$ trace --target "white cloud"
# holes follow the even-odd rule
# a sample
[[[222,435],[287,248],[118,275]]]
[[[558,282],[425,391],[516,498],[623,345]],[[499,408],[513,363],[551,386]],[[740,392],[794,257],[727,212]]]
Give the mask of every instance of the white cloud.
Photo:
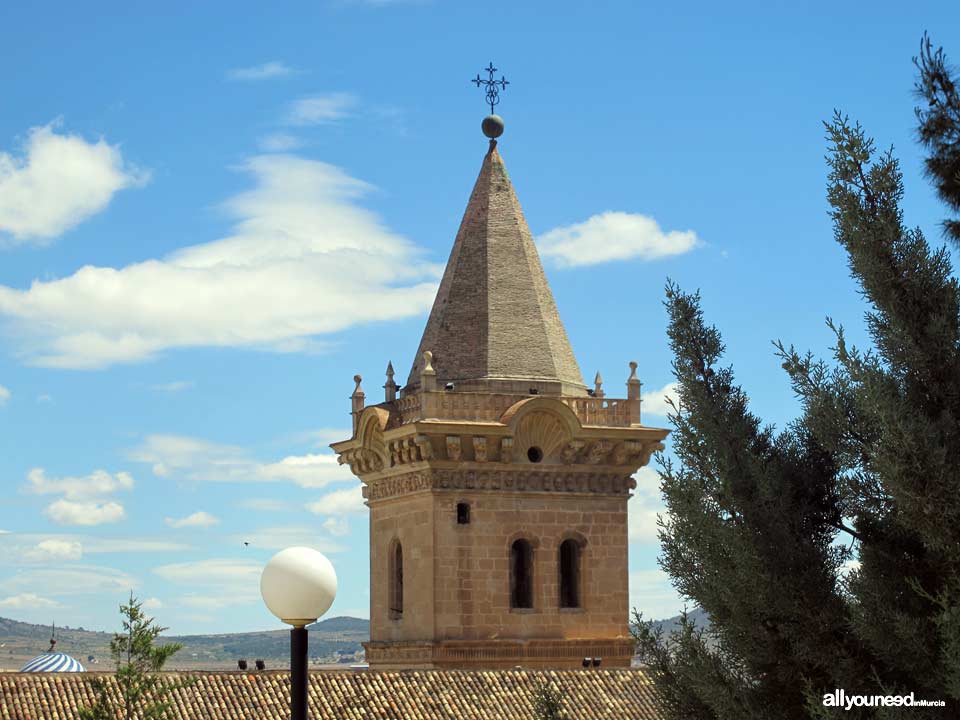
[[[224,559],[210,559],[162,565],[153,569],[153,573],[175,585],[191,588],[187,595],[178,598],[178,604],[206,609],[212,609],[230,604],[245,604],[260,601],[259,582],[263,567],[262,563],[246,560]]]
[[[89,143],[78,135],[56,134],[54,124],[32,128],[28,133],[21,158],[0,151],[0,239],[15,244],[30,242],[42,245],[106,208],[115,193],[125,188],[144,184],[149,178],[148,174],[126,165],[118,147],[107,144],[102,138],[95,143]]]
[[[83,549],[80,542],[53,538],[40,541],[35,547],[25,553],[26,560],[34,562],[43,562],[69,560],[80,560],[83,554]]]
[[[143,609],[151,610],[158,609],[164,607],[163,602],[157,598],[152,597],[146,599],[142,601],[142,605]]]
[[[641,397],[641,406],[642,412],[651,414],[666,418],[673,411],[667,402],[667,398],[671,399],[675,405],[678,401],[678,384],[674,381],[657,390],[653,390],[643,393]]]
[[[631,610],[636,609],[642,613],[644,618],[649,620],[664,619],[679,615],[684,606],[684,601],[672,586],[669,576],[661,570],[640,570],[631,572],[629,576],[629,588]]]
[[[349,532],[349,525],[346,518],[338,517],[330,517],[322,523],[322,527],[335,537],[339,537],[347,535]]]
[[[356,105],[356,98],[351,94],[341,92],[300,98],[291,105],[286,120],[289,124],[298,126],[315,125],[338,120],[347,117],[350,109]]]
[[[43,468],[33,468],[28,472],[26,490],[35,494],[60,494],[64,496],[48,505],[44,512],[51,519],[59,524],[92,526],[120,521],[125,515],[123,506],[113,500],[104,500],[101,496],[124,490],[130,490],[134,484],[132,477],[128,473],[122,472],[111,474],[103,470],[97,470],[85,477],[49,478]]]
[[[337,442],[351,437],[353,431],[348,427],[341,428],[323,428],[297,432],[284,436],[284,441],[293,444],[301,444],[308,443],[312,446],[326,448],[333,442]]]
[[[333,453],[286,457],[274,463],[262,463],[253,459],[241,448],[184,436],[155,434],[146,437],[141,445],[130,453],[130,458],[136,461],[151,464],[155,476],[166,477],[174,474],[196,481],[231,482],[258,482],[287,481],[306,488],[321,488],[331,483],[347,481],[353,478],[348,467],[339,465]]]
[[[228,72],[228,78],[233,80],[250,81],[262,80],[290,75],[294,70],[282,62],[278,61],[271,61],[259,65],[250,67],[233,69]]]
[[[195,383],[192,381],[179,380],[161,384],[152,385],[151,389],[159,392],[174,393],[182,391],[194,387]]]
[[[187,544],[165,540],[157,540],[137,538],[108,538],[90,537],[83,539],[85,552],[89,554],[100,553],[123,553],[166,552],[181,551],[191,548]]]
[[[0,385],[0,406],[5,405],[11,396],[11,392],[4,386]]]
[[[11,533],[0,533],[0,566],[10,567],[38,562],[49,562],[60,560],[78,559],[81,555],[165,552],[175,552],[190,549],[190,545],[180,542],[173,542],[169,540],[138,537],[106,537],[85,534]]]
[[[152,464],[154,474],[163,477],[169,476],[173,472],[183,472],[192,479],[227,479],[236,474],[238,469],[246,469],[251,463],[242,448],[207,441],[185,436],[160,434],[154,434],[146,437],[139,447],[130,452],[129,457],[135,461]]]
[[[263,566],[259,563],[248,560],[224,559],[209,559],[204,560],[176,563],[162,565],[152,569],[154,573],[169,581],[180,584],[216,585],[221,582],[239,582],[243,583],[254,581],[258,585]]]
[[[196,527],[208,527],[220,523],[219,519],[211,514],[204,511],[199,511],[180,519],[166,518],[165,523],[171,528]]]
[[[261,149],[267,152],[288,152],[302,146],[302,141],[295,136],[285,133],[274,133],[263,137],[260,141],[260,145]]]
[[[303,488],[319,488],[331,483],[350,479],[353,475],[348,473],[348,467],[339,464],[336,456],[331,453],[324,454],[309,454],[302,456],[288,456],[278,462],[259,466],[256,471],[263,479],[274,480],[289,480]]]
[[[52,403],[53,401],[51,395],[45,393],[37,396],[37,403]]]
[[[114,475],[99,469],[84,477],[67,477],[58,479],[47,477],[43,468],[35,468],[30,470],[27,477],[28,481],[27,487],[28,491],[37,494],[63,494],[66,499],[73,500],[88,498],[100,495],[108,494],[121,490],[131,490],[134,484],[132,477],[127,472],[119,472]]]
[[[583,222],[553,229],[541,235],[537,242],[540,254],[562,267],[584,266],[634,258],[649,260],[686,253],[701,243],[693,231],[672,231],[664,233],[654,219],[643,215],[620,212],[605,212],[594,216]]]
[[[633,492],[634,497],[630,501],[628,507],[628,537],[630,541],[645,544],[655,544],[659,543],[657,521],[658,515],[666,516],[667,514],[659,489],[660,478],[656,471],[649,467],[643,467],[633,475],[637,482],[637,487]]]
[[[146,360],[169,348],[200,347],[236,347],[283,352],[315,351],[325,346],[315,336],[335,333],[357,324],[395,320],[422,313],[432,304],[441,267],[421,261],[419,249],[383,226],[376,215],[355,203],[371,187],[331,165],[287,155],[267,155],[251,158],[241,168],[256,179],[255,189],[236,195],[222,206],[236,222],[233,235],[220,240],[185,248],[159,260],[149,260],[119,268],[87,266],[62,279],[36,280],[25,290],[0,285],[0,314],[22,357],[30,364],[49,367],[88,369]]]
[[[60,603],[52,599],[39,596],[34,593],[21,593],[21,594],[0,598],[0,608],[21,609],[46,608],[51,608],[60,607]]]
[[[346,514],[360,514],[366,511],[362,494],[362,486],[358,483],[353,487],[333,491],[322,496],[316,501],[307,504],[307,509],[311,512],[318,515],[340,516]]]
[[[222,594],[210,595],[189,594],[178,597],[178,603],[182,606],[204,610],[217,610],[231,605],[246,604],[252,603],[255,599],[251,594],[235,595],[228,595]]]
[[[46,508],[45,513],[50,519],[59,524],[68,525],[93,526],[117,522],[125,518],[125,512],[122,505],[114,501],[73,501],[61,499],[52,503]]]
[[[0,580],[0,592],[34,592],[39,588],[46,594],[54,597],[106,593],[124,594],[136,589],[140,582],[133,576],[112,568],[100,566],[82,566],[72,565],[68,566],[24,569],[19,571],[11,577]]]

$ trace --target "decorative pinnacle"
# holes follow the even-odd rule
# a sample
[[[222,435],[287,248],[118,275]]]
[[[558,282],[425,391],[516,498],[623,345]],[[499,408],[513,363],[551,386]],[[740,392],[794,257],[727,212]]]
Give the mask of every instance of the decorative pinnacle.
[[[604,395],[604,391],[602,389],[602,385],[603,381],[599,370],[596,374],[594,382],[595,384],[594,395],[597,397],[601,397]]]
[[[362,377],[358,374],[353,376],[354,381],[356,384],[353,395],[364,394],[361,387]]]
[[[435,375],[436,373],[432,365],[433,353],[428,350],[423,352],[424,366],[422,374],[427,375]]]
[[[509,83],[502,74],[501,80],[495,80],[494,75],[498,70],[491,62],[485,70],[489,75],[489,79],[481,79],[479,74],[470,82],[474,82],[478,88],[482,85],[486,88],[486,101],[490,106],[490,111],[493,115],[495,105],[499,104],[499,90],[504,90]]]
[[[384,386],[385,391],[385,400],[389,402],[396,400],[396,392],[398,388],[397,384],[394,381],[394,371],[391,360],[388,364],[386,371],[386,376],[387,380]]]

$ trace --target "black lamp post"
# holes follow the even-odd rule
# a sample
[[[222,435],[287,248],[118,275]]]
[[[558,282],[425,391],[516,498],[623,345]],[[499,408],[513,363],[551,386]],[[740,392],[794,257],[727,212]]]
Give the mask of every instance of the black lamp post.
[[[337,590],[337,579],[333,566],[325,556],[313,549],[302,547],[292,547],[278,552],[267,564],[262,573],[260,584],[261,594],[269,610],[284,622],[293,626],[291,630],[291,720],[307,720],[308,660],[308,636],[307,625],[314,622],[327,611],[332,604]]]

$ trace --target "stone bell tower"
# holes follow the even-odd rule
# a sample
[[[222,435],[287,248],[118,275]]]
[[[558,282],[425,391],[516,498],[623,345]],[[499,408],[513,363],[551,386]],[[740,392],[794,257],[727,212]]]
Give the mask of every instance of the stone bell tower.
[[[388,364],[384,402],[367,406],[359,375],[352,398],[353,436],[330,446],[361,480],[370,516],[370,641],[364,647],[371,668],[413,668],[580,667],[584,657],[602,658],[602,667],[629,666],[634,647],[628,631],[628,500],[637,482],[631,477],[661,445],[669,431],[641,425],[638,365],[631,361],[625,399],[606,398],[598,373],[594,389],[586,388],[548,285],[533,241],[494,139],[502,133],[502,121],[493,114],[484,121],[484,132],[491,138],[406,384],[399,389]]]

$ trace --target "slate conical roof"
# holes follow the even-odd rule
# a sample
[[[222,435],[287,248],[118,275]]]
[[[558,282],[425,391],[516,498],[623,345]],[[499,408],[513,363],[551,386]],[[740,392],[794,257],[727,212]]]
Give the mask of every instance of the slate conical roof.
[[[586,395],[586,388],[545,276],[531,233],[494,140],[486,155],[466,209],[404,391],[419,387],[424,351],[431,350],[439,388],[452,381],[459,390],[502,392],[527,392],[528,386],[536,386],[541,392]]]

